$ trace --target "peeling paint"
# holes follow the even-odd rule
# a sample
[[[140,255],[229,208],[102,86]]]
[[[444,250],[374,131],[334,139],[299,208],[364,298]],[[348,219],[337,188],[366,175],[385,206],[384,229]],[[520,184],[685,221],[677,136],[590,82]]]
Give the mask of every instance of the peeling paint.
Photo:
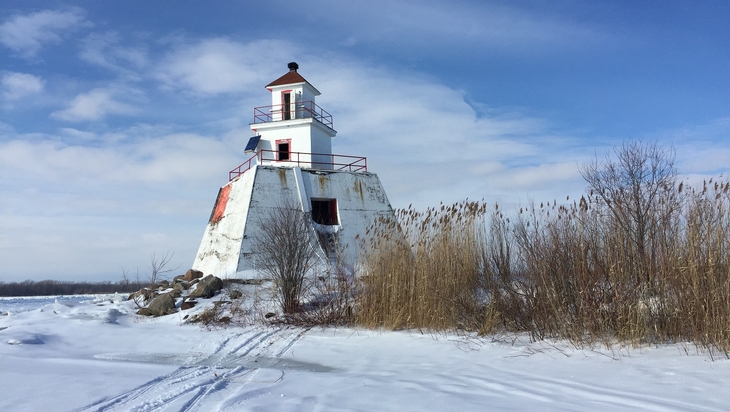
[[[208,223],[212,224],[216,224],[223,218],[225,214],[225,210],[228,200],[231,188],[230,184],[221,188],[217,197],[215,205]]]

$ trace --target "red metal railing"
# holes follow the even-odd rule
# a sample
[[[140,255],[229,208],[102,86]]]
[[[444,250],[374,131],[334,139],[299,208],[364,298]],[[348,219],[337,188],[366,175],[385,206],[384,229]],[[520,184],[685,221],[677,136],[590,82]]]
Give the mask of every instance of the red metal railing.
[[[254,109],[254,124],[271,122],[294,119],[298,119],[313,118],[328,127],[333,128],[333,116],[312,101],[303,101],[295,103],[256,107]]]
[[[367,159],[362,157],[343,155],[311,153],[297,152],[288,152],[288,159],[283,160],[279,160],[279,152],[272,150],[260,150],[246,161],[229,172],[229,181],[230,181],[243,174],[253,166],[265,162],[270,162],[273,164],[285,166],[296,166],[309,168],[313,168],[338,171],[345,170],[353,172],[367,172]]]

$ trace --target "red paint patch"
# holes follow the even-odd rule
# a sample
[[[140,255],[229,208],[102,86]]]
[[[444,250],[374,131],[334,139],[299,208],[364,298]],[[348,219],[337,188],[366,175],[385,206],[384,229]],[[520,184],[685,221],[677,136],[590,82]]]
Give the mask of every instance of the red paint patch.
[[[220,189],[213,211],[210,218],[209,223],[216,223],[222,219],[224,215],[226,206],[228,201],[229,195],[231,189],[231,185],[226,185]]]

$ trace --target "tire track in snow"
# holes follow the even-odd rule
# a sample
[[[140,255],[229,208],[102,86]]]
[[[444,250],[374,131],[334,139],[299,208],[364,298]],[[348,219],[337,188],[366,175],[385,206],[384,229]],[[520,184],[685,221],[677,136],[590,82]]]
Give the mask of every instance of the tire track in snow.
[[[246,332],[231,334],[218,343],[211,354],[193,363],[182,366],[171,373],[152,380],[131,390],[111,398],[98,401],[78,410],[80,412],[143,411],[149,412],[175,410],[180,411],[204,411],[217,409],[213,404],[220,406],[225,405],[232,392],[238,393],[242,388],[238,385],[232,390],[227,390],[230,382],[248,384],[253,376],[260,368],[252,368],[241,365],[251,358],[257,359],[266,357],[277,358],[281,356],[295,344],[307,330],[288,327],[259,327]]]
[[[200,368],[181,367],[167,375],[156,378],[129,391],[109,399],[99,401],[78,410],[79,411],[94,411],[98,412],[111,411],[118,407],[122,407],[131,404],[151,391],[179,384],[188,381],[197,377],[204,373]]]
[[[261,368],[242,368],[238,370],[233,370],[221,377],[220,381],[206,388],[205,392],[191,401],[179,410],[187,412],[221,410],[227,410],[232,407],[239,405],[252,397],[262,393],[261,388],[247,388],[252,382],[254,377]],[[245,343],[233,351],[240,356],[247,356],[257,349],[256,357],[261,357],[274,354],[270,357],[278,358],[288,351],[310,328],[304,329],[284,327],[265,334],[252,337],[249,342],[256,339],[257,343],[253,345]],[[282,380],[285,374],[282,369],[280,378],[269,382],[257,382],[257,384],[265,383],[272,385]],[[224,390],[227,385],[232,382],[237,383],[236,387],[228,392]],[[243,382],[240,378],[246,378]]]

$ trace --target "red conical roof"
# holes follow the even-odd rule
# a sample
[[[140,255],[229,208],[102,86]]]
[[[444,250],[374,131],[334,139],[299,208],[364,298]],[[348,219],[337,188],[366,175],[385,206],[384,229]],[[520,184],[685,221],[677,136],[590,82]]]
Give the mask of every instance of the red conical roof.
[[[296,70],[292,70],[270,83],[265,87],[269,87],[288,84],[304,83],[308,83],[306,79],[304,79]]]
[[[264,87],[269,88],[275,86],[291,84],[305,83],[315,90],[316,94],[320,94],[314,86],[313,86],[297,72],[299,66],[296,62],[292,62],[287,65],[290,71],[267,85]]]
[[[286,65],[289,69],[289,73],[282,76],[270,83],[265,86],[267,87],[276,86],[280,86],[283,84],[309,83],[301,74],[297,73],[299,66],[296,62],[292,62]]]

